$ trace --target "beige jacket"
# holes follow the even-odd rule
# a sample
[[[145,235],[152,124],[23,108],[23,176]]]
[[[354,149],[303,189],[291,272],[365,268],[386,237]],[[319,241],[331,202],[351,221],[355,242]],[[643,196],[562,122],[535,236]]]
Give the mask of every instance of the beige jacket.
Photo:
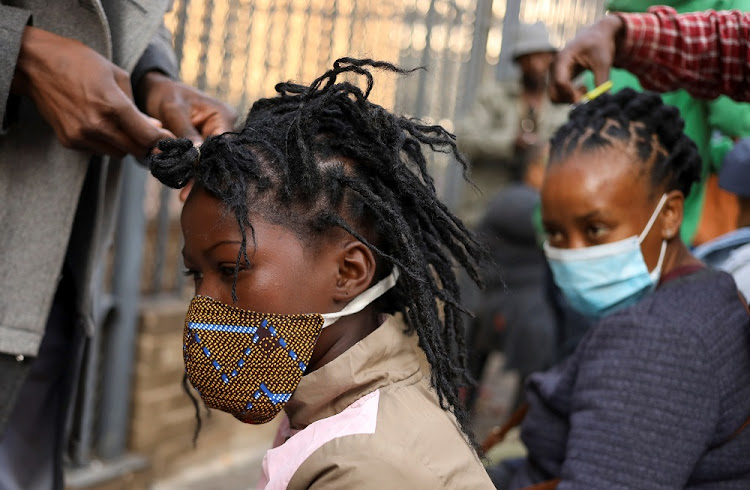
[[[293,435],[283,444],[269,451],[263,464],[267,485],[263,488],[314,489],[490,489],[494,488],[477,456],[459,429],[453,416],[439,407],[436,392],[430,386],[429,375],[425,375],[424,354],[417,345],[416,335],[407,335],[402,317],[389,315],[378,329],[330,363],[304,377],[286,407]]]

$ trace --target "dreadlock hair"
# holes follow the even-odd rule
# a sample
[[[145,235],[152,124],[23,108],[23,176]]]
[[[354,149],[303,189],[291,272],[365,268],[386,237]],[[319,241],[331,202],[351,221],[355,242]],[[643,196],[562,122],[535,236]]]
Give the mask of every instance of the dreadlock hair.
[[[277,96],[255,101],[241,130],[206,139],[198,152],[188,140],[165,140],[158,143],[161,153],[150,158],[152,174],[167,186],[180,189],[191,179],[222,201],[235,218],[243,239],[237,259],[234,281],[242,260],[247,260],[246,231],[255,240],[248,207],[265,219],[286,226],[310,242],[322,241],[332,227],[345,230],[369,247],[377,257],[376,280],[389,274],[394,264],[402,271],[397,284],[375,305],[380,312],[403,312],[410,330],[415,330],[431,367],[431,383],[437,393],[441,407],[454,413],[462,429],[473,443],[466,413],[459,400],[458,388],[472,382],[466,368],[466,351],[462,321],[459,287],[454,269],[455,261],[466,269],[475,282],[481,285],[477,265],[484,256],[484,249],[456,216],[438,199],[423,149],[454,155],[466,175],[467,163],[456,147],[455,136],[438,126],[395,115],[368,100],[373,86],[372,69],[401,74],[410,73],[391,64],[367,59],[341,58],[328,71],[307,86],[289,82],[276,84]],[[365,91],[341,76],[364,78]]]
[[[604,94],[576,108],[570,113],[569,121],[558,130],[551,139],[549,165],[559,164],[576,151],[590,151],[614,146],[618,142],[626,145],[626,150],[638,159],[650,176],[652,189],[663,191],[680,190],[686,198],[693,184],[701,179],[701,159],[695,144],[683,131],[684,123],[677,108],[663,103],[657,94],[646,92],[637,92],[631,89],[624,89],[614,94]]]

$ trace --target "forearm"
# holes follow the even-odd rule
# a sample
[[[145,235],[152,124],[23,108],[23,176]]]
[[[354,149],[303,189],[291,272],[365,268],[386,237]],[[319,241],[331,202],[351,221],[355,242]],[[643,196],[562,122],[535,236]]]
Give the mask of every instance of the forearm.
[[[669,91],[683,88],[697,97],[714,98],[724,93],[737,100],[750,100],[750,88],[746,81],[750,73],[750,14],[737,11],[678,13],[670,7],[654,7],[644,14],[617,14],[623,23],[623,37],[618,46],[615,66],[622,67],[636,74],[645,88],[660,91]]]
[[[4,128],[10,117],[7,113],[9,97],[11,92],[11,87],[16,70],[16,66],[22,42],[25,27],[29,24],[32,15],[29,11],[12,7],[0,5],[0,122]]]

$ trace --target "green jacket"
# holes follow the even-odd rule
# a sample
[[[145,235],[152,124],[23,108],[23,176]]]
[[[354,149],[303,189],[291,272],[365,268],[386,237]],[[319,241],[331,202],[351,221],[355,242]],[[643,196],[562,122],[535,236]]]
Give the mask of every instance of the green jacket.
[[[663,94],[663,102],[678,107],[685,122],[685,133],[695,141],[703,161],[703,171],[702,180],[694,186],[686,200],[681,236],[687,245],[691,243],[699,223],[705,194],[705,182],[709,174],[718,170],[725,154],[732,147],[730,137],[750,137],[750,104],[735,102],[723,96],[713,100],[695,99],[683,90]],[[609,0],[607,7],[610,11],[621,12],[644,12],[653,5],[670,5],[679,12],[701,11],[710,9],[717,10],[737,9],[750,12],[750,0],[664,0],[660,1],[636,0]],[[615,91],[628,87],[638,90],[643,90],[637,78],[625,70],[613,69],[610,75],[613,82]],[[711,137],[715,131],[722,133],[723,137]],[[588,78],[587,83],[592,86],[592,78]]]

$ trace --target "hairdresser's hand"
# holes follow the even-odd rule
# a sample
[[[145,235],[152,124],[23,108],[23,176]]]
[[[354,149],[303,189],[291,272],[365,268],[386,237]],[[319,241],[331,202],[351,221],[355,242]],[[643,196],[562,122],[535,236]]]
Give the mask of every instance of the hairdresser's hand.
[[[213,98],[194,88],[171,79],[159,72],[148,72],[139,83],[136,89],[136,99],[140,107],[144,108],[145,112],[161,121],[164,127],[171,131],[178,137],[187,138],[197,143],[209,136],[231,131],[237,116],[236,112],[227,105]]]
[[[613,65],[616,55],[616,48],[624,31],[623,21],[617,15],[608,15],[593,25],[582,30],[558,53],[551,69],[552,73],[552,82],[549,88],[550,99],[554,102],[565,103],[574,103],[578,96],[578,92],[572,81],[578,74],[587,69],[593,72],[595,79],[595,85],[598,86],[608,80],[610,70]]]
[[[41,29],[26,26],[11,88],[12,93],[30,97],[43,117],[53,128],[59,140],[67,147],[99,154],[119,156],[129,153],[139,157],[145,156],[159,139],[172,137],[172,133],[163,129],[158,121],[140,112],[134,103],[128,74],[94,51],[78,41],[59,36]]]

